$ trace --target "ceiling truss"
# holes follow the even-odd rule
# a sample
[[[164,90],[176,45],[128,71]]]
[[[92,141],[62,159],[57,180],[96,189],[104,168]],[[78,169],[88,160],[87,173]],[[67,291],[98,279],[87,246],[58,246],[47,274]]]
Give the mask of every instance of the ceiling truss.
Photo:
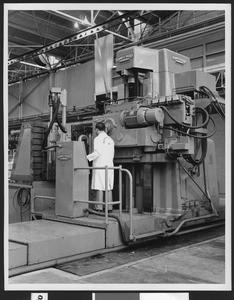
[[[184,26],[188,26],[192,21],[196,22],[194,14],[189,11],[185,15],[184,11],[151,11],[147,10],[131,11],[110,10],[106,11],[102,10],[80,11],[30,11],[27,10],[23,11],[9,11],[8,18],[9,29],[8,74],[8,80],[9,84],[57,71],[59,69],[82,63],[94,58],[94,42],[97,37],[101,37],[110,33],[114,35],[114,52],[127,46],[148,44],[153,40],[161,39],[165,36],[171,36],[172,32],[178,30]],[[75,22],[79,24],[78,28],[73,27]],[[39,60],[43,57],[43,61]]]

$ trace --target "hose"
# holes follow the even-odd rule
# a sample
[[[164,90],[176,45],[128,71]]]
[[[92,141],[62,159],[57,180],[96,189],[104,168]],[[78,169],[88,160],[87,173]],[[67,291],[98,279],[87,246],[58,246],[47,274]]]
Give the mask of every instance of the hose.
[[[198,165],[197,166],[203,163],[206,157],[207,153],[207,137],[206,139],[202,139],[200,140],[196,139],[195,144],[196,142],[196,145],[194,157],[191,155],[188,156],[186,160],[194,165]],[[202,152],[200,159],[198,159],[196,158],[200,147]],[[205,118],[204,114],[203,113],[203,122]]]
[[[22,214],[27,212],[30,210],[30,206],[31,194],[30,189],[25,187],[22,187],[17,189],[13,197],[13,205],[15,209],[18,213],[20,213],[21,221],[22,223]],[[17,207],[16,206],[16,202],[20,209],[19,211]]]
[[[205,86],[201,86],[200,88],[199,86],[200,91],[204,93],[204,94],[209,97],[207,98],[212,98],[214,99],[211,103],[220,117],[224,120],[225,120],[225,113],[223,109],[217,99],[213,93],[209,88]],[[217,107],[218,105],[218,109]]]
[[[201,220],[205,219],[210,218],[218,217],[218,214],[216,210],[213,205],[212,201],[210,198],[200,187],[181,163],[179,159],[177,159],[178,163],[197,186],[199,188],[209,201],[210,202],[211,210],[212,210],[211,214],[203,216],[195,217],[187,219],[181,221],[177,227],[172,232],[166,233],[165,232],[164,237],[170,237],[176,235],[184,224],[189,222]],[[177,220],[188,212],[188,208],[184,213],[178,217],[177,217],[170,221],[175,221]]]
[[[187,214],[189,210],[189,208],[187,208],[183,213],[178,216],[171,218],[170,221],[173,222],[177,221]]]
[[[192,157],[191,155],[186,158],[187,161],[192,164],[198,166],[203,163],[206,157],[207,153],[207,139],[202,139],[201,144],[201,149],[202,153],[200,159],[196,159],[196,154],[195,157]]]
[[[214,212],[215,216],[218,216],[218,214],[215,208],[214,207],[214,206],[211,199],[210,198],[207,194],[207,193],[203,191],[199,185],[197,183],[186,169],[181,163],[178,157],[177,160],[179,164],[186,173],[195,184],[200,190],[203,194],[208,200],[210,204],[212,212]]]
[[[45,149],[47,143],[47,139],[52,128],[55,121],[57,122],[59,127],[63,133],[66,133],[67,131],[65,127],[63,126],[58,117],[58,113],[60,104],[60,101],[57,101],[56,104],[56,106],[54,102],[52,102],[53,110],[52,119],[47,130],[43,141],[42,148],[43,149]]]
[[[165,126],[162,127],[165,129],[166,129],[174,131],[181,134],[189,136],[194,138],[201,139],[206,139],[212,136],[216,133],[216,126],[214,121],[212,117],[210,115],[209,117],[212,122],[214,126],[213,132],[208,135],[203,136],[199,136],[187,133],[177,129],[171,127]]]
[[[219,112],[214,104],[214,102],[217,104],[220,110],[223,115],[224,120],[225,118],[225,112],[217,99],[214,94],[209,88],[205,86],[201,86],[200,89],[203,92],[209,97],[209,93],[211,96],[212,97],[213,97],[215,101],[212,101],[212,103],[214,106],[218,114],[219,114]],[[208,90],[208,94],[207,92]]]
[[[217,217],[217,216],[214,212],[214,214],[205,215],[205,216],[196,217],[184,220],[178,225],[174,231],[167,233],[164,234],[164,237],[170,237],[176,235],[183,225],[188,222],[196,221],[210,218]]]
[[[118,222],[120,226],[121,237],[123,244],[128,245],[129,243],[125,235],[124,225],[121,219],[115,214],[110,213],[109,215],[108,213],[108,217],[110,217],[115,218]],[[105,216],[105,213],[98,212],[94,210],[90,209],[84,209],[84,212],[86,212],[100,216]]]
[[[204,114],[205,112],[206,118],[204,122],[205,123],[199,124],[201,125],[192,126],[184,124],[176,120],[170,113],[167,108],[163,106],[159,106],[160,108],[166,112],[171,119],[179,125],[184,127],[186,128],[193,129],[197,129],[203,127],[207,125],[209,121],[209,117],[210,117],[207,111],[204,109],[200,107],[195,107],[195,110],[199,110],[203,112]]]

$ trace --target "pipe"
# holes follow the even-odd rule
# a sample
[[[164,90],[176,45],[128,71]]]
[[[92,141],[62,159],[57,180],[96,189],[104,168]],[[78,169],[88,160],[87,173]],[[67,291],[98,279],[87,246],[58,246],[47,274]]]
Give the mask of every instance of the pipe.
[[[65,88],[64,90],[62,90],[60,98],[62,109],[62,124],[65,129],[66,127],[66,117],[67,101],[67,92]],[[62,136],[61,140],[64,141],[66,140],[66,133],[62,132]]]
[[[170,237],[176,235],[180,229],[185,223],[194,221],[201,220],[209,218],[217,217],[217,215],[215,214],[210,214],[208,215],[203,216],[187,219],[182,221],[176,228],[173,232],[167,233],[164,234],[164,237]]]
[[[108,224],[108,167],[106,164],[105,169],[105,224]]]
[[[206,169],[205,162],[203,162],[203,167],[204,185],[206,194],[209,196],[210,204],[212,209],[215,213],[217,216],[218,214],[215,208],[214,207],[214,206],[210,198],[210,194],[207,186]]]
[[[213,205],[212,201],[209,197],[202,189],[193,178],[186,169],[181,163],[178,157],[177,160],[179,164],[186,173],[191,179],[200,190],[203,194],[209,201],[213,212],[214,212],[215,216],[218,216],[218,214]]]
[[[122,165],[120,165],[119,168],[119,201],[121,205],[119,207],[119,215],[121,219],[122,217]]]
[[[130,171],[126,169],[122,169],[122,171],[126,172],[128,174],[129,178],[129,182],[130,196],[129,194],[130,200],[130,223],[129,228],[130,226],[130,231],[129,235],[131,241],[132,240],[134,239],[133,231],[133,227],[132,222],[133,224],[132,216],[133,200],[133,193],[132,189],[133,191],[132,185],[133,187],[133,181],[132,176]]]

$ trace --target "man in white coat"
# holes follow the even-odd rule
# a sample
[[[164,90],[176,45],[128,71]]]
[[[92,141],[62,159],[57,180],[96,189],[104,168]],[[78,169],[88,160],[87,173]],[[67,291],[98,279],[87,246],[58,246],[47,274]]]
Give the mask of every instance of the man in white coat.
[[[90,154],[86,156],[89,161],[93,161],[93,167],[106,167],[104,166],[112,167],[114,166],[113,162],[114,154],[114,142],[112,138],[106,134],[105,129],[105,124],[102,122],[97,122],[95,128],[97,136],[94,139],[94,151]],[[91,189],[96,190],[96,201],[103,201],[103,191],[105,191],[105,170],[94,169],[92,172],[92,178]],[[114,178],[114,169],[108,169],[108,196],[109,201],[112,201],[112,197],[110,197],[113,188]],[[101,204],[94,205],[94,210],[102,210],[103,208]],[[108,204],[108,210],[110,211],[112,210],[112,206]]]

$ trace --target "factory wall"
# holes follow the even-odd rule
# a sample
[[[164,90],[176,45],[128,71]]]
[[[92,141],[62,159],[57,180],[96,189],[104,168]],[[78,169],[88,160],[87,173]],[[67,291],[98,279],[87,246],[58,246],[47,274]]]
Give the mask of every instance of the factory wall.
[[[225,27],[223,22],[211,25],[206,28],[196,28],[196,23],[194,23],[194,17],[197,21],[201,17],[205,18],[209,16],[209,18],[215,17],[220,15],[224,15],[224,11],[211,11],[203,16],[204,12],[199,12],[185,11],[180,14],[179,18],[176,16],[172,18],[165,24],[163,24],[164,31],[159,32],[159,37],[161,33],[161,38],[149,43],[145,46],[155,49],[167,48],[189,57],[191,61],[191,65],[192,69],[196,69],[213,74],[217,76],[219,71],[225,71]],[[165,30],[166,26],[176,29],[183,28],[185,24],[190,26],[191,31],[185,32],[175,36],[171,35],[169,30],[166,35]]]
[[[19,118],[22,108],[22,118],[35,115],[40,115],[49,112],[48,99],[49,91],[51,87],[60,87],[67,90],[68,108],[72,110],[73,106],[80,107],[94,104],[94,95],[95,89],[94,78],[94,61],[89,61],[89,62],[50,74],[49,76],[45,76],[28,80],[22,83],[16,84],[9,86],[8,100],[9,114],[9,119],[14,118]],[[19,102],[21,98],[22,106],[15,108]]]

